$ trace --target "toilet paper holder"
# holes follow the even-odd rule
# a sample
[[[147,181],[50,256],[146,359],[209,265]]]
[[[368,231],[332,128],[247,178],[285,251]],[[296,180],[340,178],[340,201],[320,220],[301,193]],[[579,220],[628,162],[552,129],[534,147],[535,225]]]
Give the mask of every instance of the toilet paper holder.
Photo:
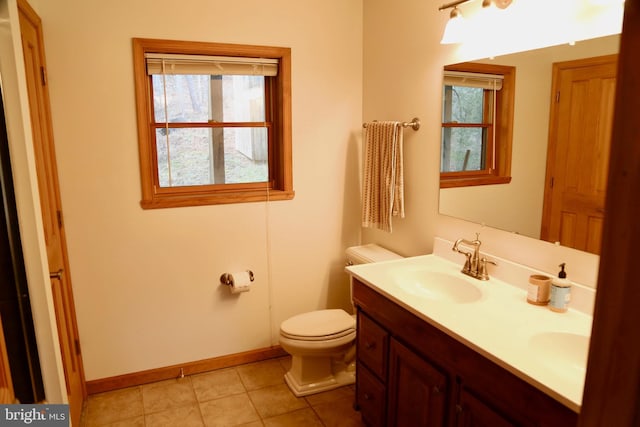
[[[220,282],[225,285],[229,286],[232,284],[231,275],[230,273],[223,273],[220,277]],[[249,278],[252,283],[254,280],[254,275],[252,271],[250,270],[246,270],[249,275]]]

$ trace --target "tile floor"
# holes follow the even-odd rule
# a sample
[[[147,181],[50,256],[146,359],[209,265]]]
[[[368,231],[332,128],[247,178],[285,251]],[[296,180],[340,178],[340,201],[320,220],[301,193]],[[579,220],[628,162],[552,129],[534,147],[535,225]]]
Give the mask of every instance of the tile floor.
[[[311,427],[315,426],[338,427],[364,426],[357,411],[353,410],[354,386],[349,386],[297,399],[285,384],[283,376],[291,360],[285,357],[175,379],[92,395],[87,398],[81,424],[86,427],[101,426],[127,426],[142,427],[169,426],[173,427],[208,426],[286,427],[290,426]]]

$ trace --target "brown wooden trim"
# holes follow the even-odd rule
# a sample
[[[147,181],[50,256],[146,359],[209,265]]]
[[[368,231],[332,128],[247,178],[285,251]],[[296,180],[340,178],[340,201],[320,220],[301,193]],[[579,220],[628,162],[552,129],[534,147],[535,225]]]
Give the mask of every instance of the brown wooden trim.
[[[35,159],[40,191],[41,209],[44,228],[50,227],[52,220],[57,232],[59,241],[55,250],[50,247],[53,243],[45,233],[45,241],[47,246],[48,264],[51,272],[61,268],[63,272],[56,289],[62,296],[60,300],[53,298],[54,307],[58,304],[64,307],[61,312],[56,309],[56,323],[67,393],[69,399],[71,420],[75,422],[79,420],[84,400],[87,394],[84,367],[82,358],[68,251],[58,175],[51,111],[50,95],[48,90],[47,71],[44,37],[41,18],[26,0],[17,0],[23,52],[28,49],[25,36],[25,29],[32,26],[36,33],[37,47],[34,51],[41,67],[40,79],[31,80],[30,73],[26,74],[28,93],[34,87],[40,89],[37,96],[29,93],[29,108],[31,117],[38,116],[40,125],[36,126],[36,120],[31,123],[33,135],[40,134],[38,138],[34,138]],[[70,349],[69,353],[62,350],[65,345]],[[48,203],[41,202],[44,197],[48,198]],[[41,141],[40,147],[36,147],[36,141]],[[47,181],[45,186],[41,185],[43,180]],[[60,327],[63,322],[66,328]],[[56,214],[52,215],[54,209]]]
[[[447,183],[451,180],[441,174],[441,188],[492,184],[497,183],[507,183],[511,181],[511,170],[515,97],[515,88],[516,68],[511,66],[466,62],[444,66],[445,70],[504,75],[502,89],[497,94],[498,102],[501,107],[498,111],[496,137],[497,144],[495,156],[495,174],[500,177],[508,179],[498,182],[491,182],[483,178],[471,180],[454,180],[452,185]],[[454,124],[458,127],[467,127],[463,124]]]
[[[593,324],[582,409],[579,420],[579,427],[595,427],[606,426],[627,427],[638,426],[640,418],[640,341],[637,336],[640,323],[640,286],[638,278],[638,243],[640,239],[640,153],[640,127],[637,122],[640,109],[640,55],[640,0],[626,0],[625,11],[619,57],[616,97],[602,247]]]
[[[490,130],[492,126],[492,124],[483,122],[484,123],[465,123],[449,122],[445,122],[447,123],[442,123],[442,127],[445,128],[484,128]]]
[[[215,204],[225,204],[255,202],[274,201],[290,200],[294,198],[295,192],[289,191],[269,190],[268,195],[266,190],[257,190],[249,192],[248,191],[231,193],[221,193],[197,196],[191,195],[179,195],[157,196],[152,200],[145,200],[141,201],[141,208],[146,209],[167,208],[180,207],[210,205]]]
[[[87,394],[93,394],[125,388],[178,377],[181,373],[181,368],[184,375],[191,375],[253,362],[257,362],[288,355],[278,344],[276,346],[229,355],[182,364],[170,366],[132,373],[111,377],[88,381],[86,382]]]
[[[511,176],[495,176],[485,175],[487,176],[474,177],[464,178],[466,177],[450,178],[441,178],[440,184],[440,188],[451,188],[475,186],[485,185],[506,184],[511,182]]]
[[[207,128],[271,128],[273,123],[267,122],[219,122],[211,121],[209,122],[154,122],[150,124],[150,127],[154,129],[163,129],[167,128],[172,129]]]
[[[290,48],[253,45],[188,41],[162,39],[140,38],[134,38],[140,46],[144,46],[146,52],[178,54],[210,54],[213,47],[218,55],[242,57],[255,57],[274,58],[283,56]]]
[[[237,203],[271,200],[289,200],[294,198],[293,183],[292,148],[291,59],[291,49],[284,47],[246,45],[137,38],[132,38],[133,52],[140,170],[141,174],[141,208],[147,209]],[[279,71],[277,76],[266,80],[266,102],[270,102],[277,107],[271,108],[269,145],[269,155],[270,191],[256,191],[261,185],[248,185],[247,188],[226,186],[223,190],[210,186],[174,187],[168,191],[160,187],[157,181],[157,164],[154,151],[155,147],[154,130],[157,126],[153,121],[153,107],[151,103],[151,83],[146,71],[144,54],[148,52],[161,53],[208,54],[228,56],[273,58],[279,60]],[[223,127],[229,125],[221,123],[214,125],[203,123],[202,127]],[[194,127],[189,124],[179,125],[173,124],[168,127]],[[236,123],[234,127],[248,125]]]

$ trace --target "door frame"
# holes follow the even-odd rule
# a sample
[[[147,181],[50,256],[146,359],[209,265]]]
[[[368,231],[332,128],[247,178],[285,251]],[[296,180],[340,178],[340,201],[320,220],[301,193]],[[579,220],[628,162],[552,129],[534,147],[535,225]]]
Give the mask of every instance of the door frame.
[[[40,185],[39,191],[46,251],[47,251],[50,282],[60,348],[65,375],[68,400],[70,407],[70,418],[73,423],[79,423],[86,394],[86,387],[70,272],[60,192],[47,81],[45,49],[41,19],[26,0],[17,0],[22,47],[29,102],[29,109],[32,120],[31,126],[33,141],[36,176]]]
[[[66,398],[66,387],[57,334],[42,225],[37,179],[34,172],[35,167],[29,110],[20,32],[17,0],[7,0],[0,8],[0,47],[3,53],[0,57],[0,73],[4,99],[6,121],[13,172],[16,205],[20,226],[23,252],[31,302],[42,375],[47,399],[51,402],[63,402]]]
[[[640,242],[640,161],[640,128],[637,117],[640,106],[640,58],[637,54],[640,50],[640,0],[626,0],[619,56],[615,108],[609,168],[603,237],[592,332],[582,408],[579,420],[579,427],[596,427],[606,425],[621,427],[637,426],[640,419],[640,341],[637,336],[637,327],[640,323],[640,285],[638,279],[637,242]]]

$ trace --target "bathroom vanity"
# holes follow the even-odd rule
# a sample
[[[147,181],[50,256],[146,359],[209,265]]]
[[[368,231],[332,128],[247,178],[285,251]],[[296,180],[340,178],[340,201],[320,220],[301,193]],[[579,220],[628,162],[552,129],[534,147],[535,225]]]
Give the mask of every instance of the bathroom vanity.
[[[459,272],[460,266],[434,256],[347,268],[353,276],[353,298],[358,314],[356,404],[368,426],[576,426],[580,406],[585,368],[591,317],[575,311],[564,317],[545,308],[526,304],[526,291],[494,279],[484,282],[464,278]]]

